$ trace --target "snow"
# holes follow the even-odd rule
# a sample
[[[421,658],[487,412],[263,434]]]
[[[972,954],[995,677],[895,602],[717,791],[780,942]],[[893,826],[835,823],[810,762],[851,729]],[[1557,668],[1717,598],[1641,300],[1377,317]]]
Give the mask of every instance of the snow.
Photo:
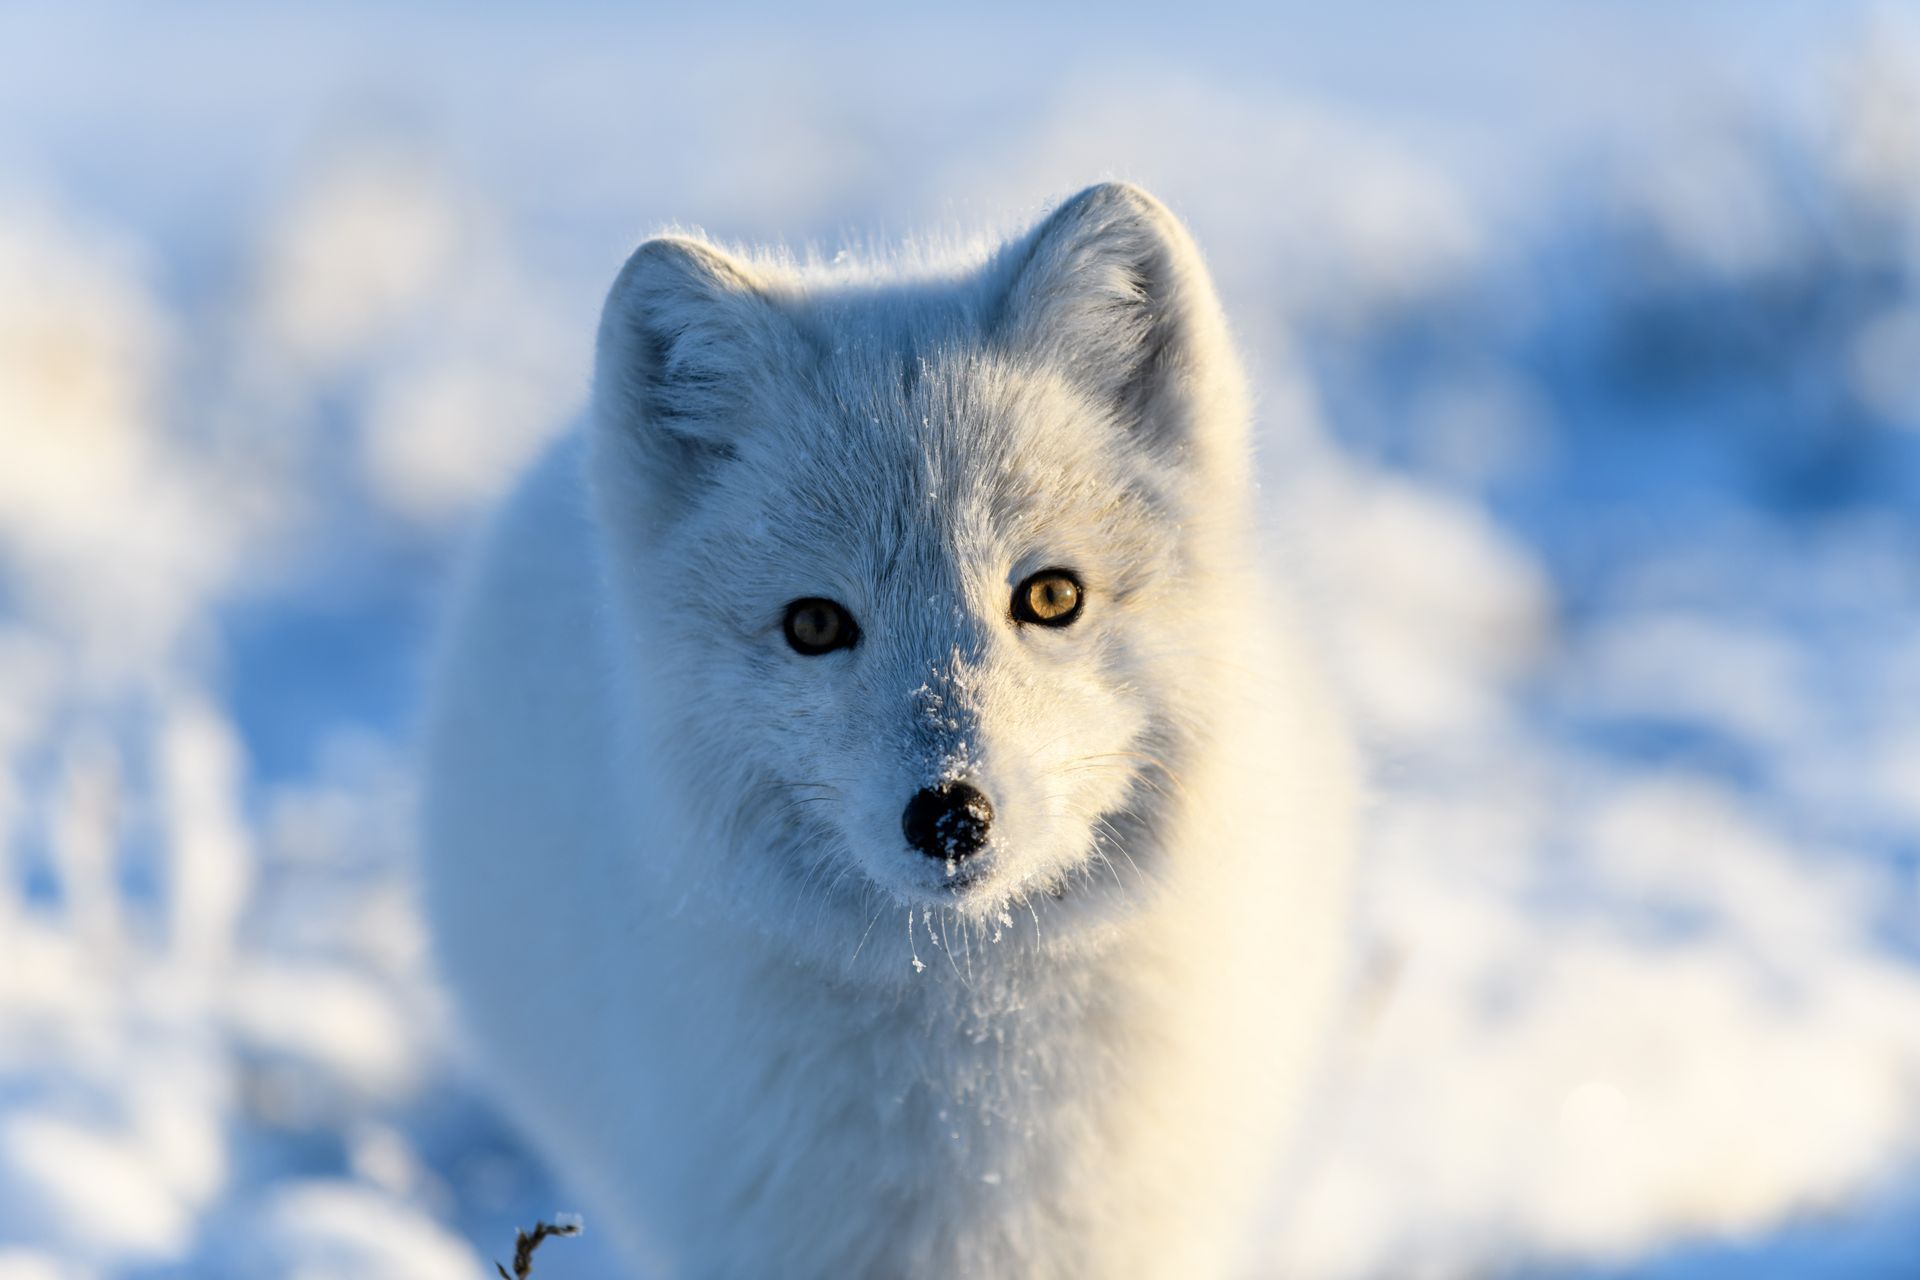
[[[837,35],[770,12],[735,45],[708,26],[565,9],[527,18],[426,7],[393,16],[347,7],[225,12],[198,31],[131,6],[16,6],[0,17],[0,715],[0,1277],[477,1276],[568,1194],[468,1086],[428,972],[408,874],[408,740],[428,623],[453,547],[582,396],[598,297],[636,236],[680,219],[731,237],[847,245],[1017,222],[1081,181],[1113,173],[1149,184],[1189,219],[1215,265],[1259,388],[1271,523],[1307,562],[1309,612],[1366,732],[1376,770],[1359,1000],[1302,1173],[1274,1192],[1267,1274],[1344,1276],[1900,1274],[1916,1265],[1920,1057],[1920,395],[1920,32],[1887,11],[1699,5],[1685,18],[1580,10],[1548,24],[1486,4],[1396,14],[1407,38],[1385,49],[1368,23],[1303,9],[1247,26],[1210,11],[1103,26],[1045,19],[1020,38],[945,17],[893,29],[850,6]],[[542,1276],[609,1272],[594,1236],[540,1254]]]

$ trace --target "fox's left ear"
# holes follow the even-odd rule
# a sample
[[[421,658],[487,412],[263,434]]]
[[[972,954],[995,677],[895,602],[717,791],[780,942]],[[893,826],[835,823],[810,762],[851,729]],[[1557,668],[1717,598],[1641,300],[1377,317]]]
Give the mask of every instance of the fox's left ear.
[[[1204,460],[1239,469],[1244,463],[1246,416],[1244,388],[1222,312],[1198,250],[1179,221],[1156,198],[1127,183],[1105,183],[1086,189],[1063,204],[1023,240],[1011,245],[997,266],[1008,273],[993,327],[996,340],[1056,367],[1105,402],[1143,445],[1183,461]]]
[[[646,241],[632,254],[609,292],[599,327],[593,392],[595,413],[609,433],[637,450],[654,480],[684,492],[690,480],[732,453],[768,390],[766,385],[798,339],[755,270],[712,246],[689,238],[668,236]]]

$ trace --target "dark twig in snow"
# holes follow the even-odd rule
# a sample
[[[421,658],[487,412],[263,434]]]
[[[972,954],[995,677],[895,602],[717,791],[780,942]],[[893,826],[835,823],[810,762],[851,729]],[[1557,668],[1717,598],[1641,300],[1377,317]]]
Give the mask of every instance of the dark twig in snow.
[[[511,1274],[503,1264],[495,1263],[501,1280],[526,1280],[531,1275],[532,1257],[536,1249],[550,1236],[567,1237],[578,1236],[582,1229],[578,1221],[563,1221],[557,1225],[539,1221],[531,1233],[521,1230],[516,1232],[516,1243]]]

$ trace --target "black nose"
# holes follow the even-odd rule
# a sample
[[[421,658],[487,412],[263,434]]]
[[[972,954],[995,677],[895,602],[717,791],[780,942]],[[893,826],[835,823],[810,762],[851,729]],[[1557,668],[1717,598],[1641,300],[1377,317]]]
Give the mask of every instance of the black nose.
[[[993,815],[992,806],[984,794],[969,784],[956,782],[922,790],[912,797],[904,810],[903,825],[906,838],[911,845],[929,856],[946,860],[959,860],[974,854],[985,844]]]

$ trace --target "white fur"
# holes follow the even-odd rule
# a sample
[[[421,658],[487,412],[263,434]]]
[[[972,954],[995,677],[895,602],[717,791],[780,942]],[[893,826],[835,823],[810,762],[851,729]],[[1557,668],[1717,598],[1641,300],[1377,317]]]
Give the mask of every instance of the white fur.
[[[452,620],[432,725],[426,807],[430,913],[444,969],[492,1082],[644,1273],[705,1277],[1208,1277],[1234,1268],[1246,1211],[1300,1102],[1342,967],[1352,790],[1347,742],[1254,560],[1245,401],[1222,317],[1196,249],[1164,207],[1132,187],[1095,186],[989,257],[896,277],[752,260],[683,238],[641,245],[605,305],[592,421],[532,473],[492,530]],[[920,787],[963,777],[993,798],[993,838],[962,876],[905,844],[900,813]],[[1007,608],[1014,583],[1049,565],[1075,568],[1086,585],[1085,615],[1063,630],[1016,625]],[[784,604],[803,595],[840,600],[864,631],[856,648],[803,658],[782,642]]]

